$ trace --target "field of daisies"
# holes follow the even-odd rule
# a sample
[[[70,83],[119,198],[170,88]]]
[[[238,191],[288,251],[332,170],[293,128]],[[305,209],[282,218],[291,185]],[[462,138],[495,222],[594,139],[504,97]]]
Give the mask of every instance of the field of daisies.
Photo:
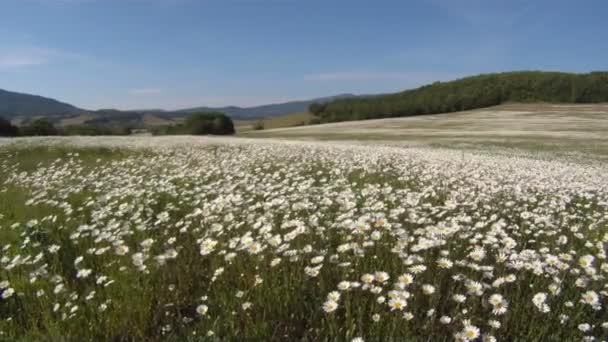
[[[608,339],[608,260],[608,167],[600,162],[579,163],[566,159],[536,158],[516,153],[475,153],[423,147],[357,146],[333,143],[182,137],[106,137],[10,140],[0,142],[0,340],[17,341],[465,341],[600,341]]]

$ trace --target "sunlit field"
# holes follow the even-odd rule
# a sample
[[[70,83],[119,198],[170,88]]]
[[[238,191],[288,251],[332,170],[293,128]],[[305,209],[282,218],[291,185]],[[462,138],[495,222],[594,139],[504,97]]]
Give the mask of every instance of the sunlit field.
[[[274,138],[365,141],[380,141],[393,144],[429,144],[444,148],[463,148],[484,150],[490,148],[514,148],[531,152],[549,152],[553,154],[570,155],[582,154],[608,159],[608,104],[558,104],[536,103],[511,103],[498,106],[454,113],[391,118],[385,119],[350,121],[327,124],[280,128],[245,131],[238,131],[242,136]]]
[[[109,138],[90,138],[10,140],[16,144],[0,144],[0,338],[11,341],[206,341],[225,340],[296,341],[591,341],[608,339],[606,246],[608,241],[608,168],[600,161],[537,158],[521,153],[468,152],[426,147],[415,148],[220,138],[153,137]]]

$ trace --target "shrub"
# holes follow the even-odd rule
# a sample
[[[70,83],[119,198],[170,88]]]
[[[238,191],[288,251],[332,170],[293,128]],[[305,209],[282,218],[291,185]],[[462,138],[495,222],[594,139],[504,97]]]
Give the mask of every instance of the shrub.
[[[48,119],[44,118],[40,118],[33,121],[21,129],[21,134],[25,136],[45,136],[58,135],[58,130],[54,126]]]
[[[15,136],[18,135],[18,127],[15,126],[11,124],[11,122],[5,119],[0,117],[0,136],[9,137]]]
[[[264,130],[265,126],[264,127],[264,122],[261,120],[257,120],[253,125],[253,129],[256,130]]]
[[[202,112],[198,113],[194,113],[189,117],[186,120],[183,126],[176,126],[178,132],[183,129],[182,133],[196,135],[205,135],[209,134],[214,135],[225,135],[234,134],[235,132],[233,121],[227,116],[225,114],[217,112]]]

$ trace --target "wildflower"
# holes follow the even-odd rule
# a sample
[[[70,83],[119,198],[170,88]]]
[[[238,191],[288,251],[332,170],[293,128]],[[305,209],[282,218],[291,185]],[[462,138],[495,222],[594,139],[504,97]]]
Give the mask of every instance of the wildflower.
[[[251,254],[258,254],[263,248],[261,244],[257,242],[254,242],[249,246],[248,251]]]
[[[120,245],[115,247],[115,253],[120,256],[126,255],[129,251],[129,247],[125,245]]]
[[[61,246],[54,244],[52,244],[52,245],[48,247],[48,249],[49,253],[53,254],[59,251],[61,247]]]
[[[464,303],[466,300],[466,296],[465,296],[461,294],[456,294],[452,296],[452,299],[458,303]]]
[[[486,334],[485,333],[482,337],[482,342],[496,342],[497,340],[494,336]]]
[[[398,277],[398,281],[406,286],[411,284],[412,283],[413,283],[414,278],[411,274],[407,274],[407,273]]]
[[[430,295],[434,293],[435,291],[435,287],[431,285],[427,284],[426,284],[422,286],[423,293],[426,295]]]
[[[591,325],[587,323],[583,323],[578,325],[578,329],[583,332],[587,332],[591,330]]]
[[[365,284],[369,284],[373,282],[374,280],[374,275],[370,274],[365,274],[361,276],[361,281]]]
[[[203,304],[197,306],[196,311],[200,316],[204,316],[208,311],[208,309],[207,305]]]
[[[481,283],[474,281],[470,281],[465,284],[465,285],[467,288],[469,294],[473,294],[479,296],[481,296],[483,292],[483,286]]]
[[[597,306],[599,303],[599,298],[598,294],[594,291],[587,291],[582,295],[582,299],[581,301],[586,304],[588,304],[592,306]]]
[[[281,259],[279,258],[275,258],[271,261],[270,266],[272,267],[276,267],[281,261]]]
[[[78,271],[76,277],[79,278],[87,278],[92,272],[92,270],[90,269],[82,269]]]
[[[546,294],[542,292],[535,294],[532,300],[533,303],[541,313],[546,313],[550,311],[549,307],[545,302],[547,298]]]
[[[340,298],[341,294],[337,291],[332,291],[327,295],[327,299],[336,302],[338,302]]]
[[[439,267],[444,269],[448,269],[452,268],[453,264],[454,263],[450,260],[446,258],[440,258],[437,262],[437,263]]]
[[[337,288],[342,291],[348,290],[349,289],[351,284],[350,283],[349,281],[342,281],[338,283]]]
[[[387,272],[376,272],[374,276],[374,278],[377,282],[382,283],[386,282],[390,277]]]
[[[388,304],[391,309],[391,311],[396,310],[402,310],[407,306],[407,302],[406,301],[402,299],[397,297],[398,298],[393,298],[389,300]]]
[[[332,300],[326,300],[323,305],[323,309],[326,313],[330,313],[335,311],[338,307],[338,303]]]
[[[501,323],[499,321],[493,320],[489,320],[488,323],[488,325],[494,329],[499,329],[501,327]]]
[[[10,288],[6,288],[3,290],[1,295],[2,299],[7,299],[11,297],[15,292],[14,289],[9,287]]]
[[[579,260],[579,265],[584,268],[586,268],[591,267],[595,259],[595,257],[591,255],[584,255],[586,256],[582,256]]]
[[[311,264],[318,264],[322,262],[323,262],[324,258],[324,256],[318,256],[311,259]]]
[[[464,328],[461,334],[469,340],[474,340],[478,338],[480,335],[480,329],[473,325],[467,324]]]
[[[218,243],[217,241],[209,238],[205,238],[200,244],[200,254],[204,256],[209,254],[214,251],[215,247]]]

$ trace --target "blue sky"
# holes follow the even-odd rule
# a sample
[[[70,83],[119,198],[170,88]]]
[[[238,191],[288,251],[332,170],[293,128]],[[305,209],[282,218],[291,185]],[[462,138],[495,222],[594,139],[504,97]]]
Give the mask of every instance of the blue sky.
[[[367,94],[402,90],[437,80],[447,80],[475,73],[528,69],[556,70],[582,72],[608,69],[608,19],[608,1],[457,0],[395,1],[373,0],[27,0],[0,0],[0,88],[52,97],[88,109],[182,108],[203,105],[253,105],[345,93]]]

